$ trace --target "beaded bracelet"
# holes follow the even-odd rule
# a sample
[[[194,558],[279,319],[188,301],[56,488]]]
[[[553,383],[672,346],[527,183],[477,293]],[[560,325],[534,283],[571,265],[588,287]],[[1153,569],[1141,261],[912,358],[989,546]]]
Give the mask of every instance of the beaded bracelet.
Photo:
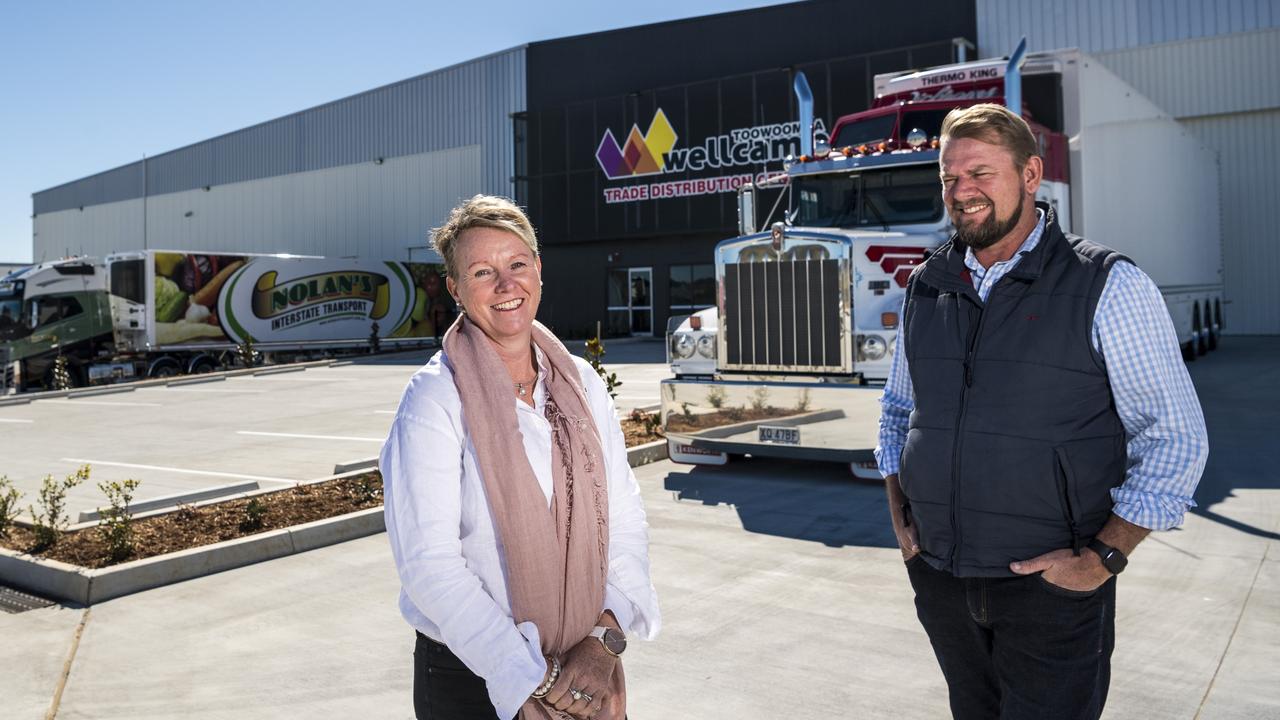
[[[547,658],[551,665],[551,670],[547,680],[532,693],[532,697],[537,698],[542,698],[546,696],[557,680],[561,670],[561,666],[559,660],[554,657]]]

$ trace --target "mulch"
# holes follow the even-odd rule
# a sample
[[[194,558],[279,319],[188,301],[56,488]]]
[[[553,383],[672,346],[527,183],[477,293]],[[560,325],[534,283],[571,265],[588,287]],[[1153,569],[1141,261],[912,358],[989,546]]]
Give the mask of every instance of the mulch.
[[[382,480],[379,472],[375,470],[359,475],[296,487],[276,492],[200,506],[181,506],[175,511],[132,521],[134,550],[128,557],[113,562],[105,540],[97,527],[63,533],[56,544],[33,554],[37,557],[55,560],[88,568],[98,568],[225,541],[347,514],[382,505]],[[621,421],[627,447],[662,439],[661,430],[637,417],[628,416]],[[36,546],[35,534],[25,527],[11,526],[6,536],[0,536],[0,546],[22,552],[31,552]]]

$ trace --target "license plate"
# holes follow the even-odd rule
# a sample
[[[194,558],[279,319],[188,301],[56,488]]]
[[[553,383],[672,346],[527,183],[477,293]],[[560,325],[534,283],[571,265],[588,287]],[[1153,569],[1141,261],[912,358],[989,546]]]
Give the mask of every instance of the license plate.
[[[758,426],[758,436],[759,442],[780,444],[797,445],[800,443],[800,429],[796,427],[772,426],[763,426]]]

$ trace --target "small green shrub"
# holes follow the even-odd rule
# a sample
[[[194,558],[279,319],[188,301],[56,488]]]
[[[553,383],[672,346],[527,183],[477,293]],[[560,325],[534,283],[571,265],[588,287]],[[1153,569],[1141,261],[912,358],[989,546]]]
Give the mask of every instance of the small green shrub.
[[[0,476],[0,537],[7,537],[9,529],[20,512],[18,505],[22,493],[13,487],[7,476]]]
[[[48,475],[44,478],[39,495],[40,511],[33,507],[28,507],[34,521],[35,546],[33,552],[39,552],[54,546],[57,542],[62,532],[68,525],[65,508],[67,491],[89,480],[90,466],[85,464],[74,473],[65,477],[62,481],[55,481],[52,475]]]
[[[244,516],[241,521],[239,526],[241,530],[246,532],[260,530],[263,526],[265,517],[267,513],[267,506],[257,498],[251,498],[244,509]]]
[[[132,514],[130,507],[134,492],[140,483],[132,478],[121,482],[115,481],[98,483],[98,487],[107,498],[110,507],[98,509],[101,519],[98,530],[107,548],[112,561],[117,562],[124,560],[134,553]]]
[[[589,363],[605,383],[610,397],[616,400],[617,394],[616,390],[624,383],[617,378],[616,373],[608,372],[600,361],[606,353],[603,343],[599,337],[595,337],[586,342],[586,358]]]
[[[714,408],[719,409],[723,407],[726,397],[726,391],[723,387],[713,386],[708,390],[707,401],[710,406]]]

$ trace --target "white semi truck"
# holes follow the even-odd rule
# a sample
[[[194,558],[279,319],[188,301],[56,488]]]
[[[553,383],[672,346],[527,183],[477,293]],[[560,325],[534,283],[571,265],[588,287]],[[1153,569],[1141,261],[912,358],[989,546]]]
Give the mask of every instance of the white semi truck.
[[[692,315],[668,336],[673,378],[662,382],[662,419],[674,461],[719,464],[735,453],[849,462],[856,475],[873,477],[880,394],[891,364],[908,275],[953,232],[942,202],[938,163],[938,136],[944,115],[953,108],[984,102],[1002,103],[1023,113],[1039,142],[1046,172],[1038,198],[1053,205],[1064,229],[1124,252],[1154,279],[1164,295],[1186,359],[1215,348],[1223,325],[1223,295],[1217,159],[1185,127],[1085,53],[1075,49],[1025,54],[1025,42],[1008,58],[876,75],[873,108],[837,120],[827,145],[813,146],[812,99],[802,72],[794,79],[801,113],[801,156],[789,159],[781,176],[780,218],[769,215],[758,232],[755,187],[739,192],[740,235],[716,246],[717,305]]]
[[[364,351],[370,347],[404,348],[434,344],[456,315],[456,309],[444,286],[442,263],[408,262],[273,255],[148,250],[110,255],[105,260],[81,257],[43,263],[6,276],[0,284],[0,393],[53,387],[56,360],[62,356],[68,385],[79,386],[146,377],[208,372],[243,361],[236,350],[248,346],[260,353],[301,355]]]

